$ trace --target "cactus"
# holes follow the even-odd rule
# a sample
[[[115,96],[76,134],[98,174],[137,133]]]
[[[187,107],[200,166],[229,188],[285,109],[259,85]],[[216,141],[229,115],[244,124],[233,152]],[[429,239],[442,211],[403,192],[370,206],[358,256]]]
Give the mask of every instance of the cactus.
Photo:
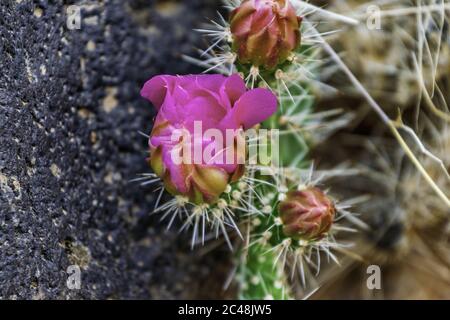
[[[143,95],[157,106],[167,102],[172,113],[159,109],[155,128],[150,137],[151,156],[149,161],[156,174],[147,174],[137,180],[146,184],[162,181],[155,211],[162,215],[161,219],[169,219],[169,228],[178,216],[184,221],[182,229],[192,229],[192,247],[199,243],[204,243],[208,232],[224,237],[231,250],[235,250],[236,271],[234,275],[241,299],[291,299],[299,296],[299,292],[314,288],[315,276],[319,275],[324,258],[339,264],[337,252],[361,259],[359,255],[346,249],[347,245],[339,240],[339,232],[356,232],[347,222],[362,228],[368,227],[349,210],[360,198],[339,202],[326,188],[327,178],[356,172],[345,167],[327,171],[315,170],[309,152],[316,142],[324,139],[351,119],[351,113],[336,110],[314,113],[313,89],[321,85],[317,75],[330,70],[323,68],[322,47],[335,64],[329,69],[340,68],[391,132],[415,168],[403,176],[400,184],[387,177],[390,184],[385,188],[395,194],[397,189],[417,200],[418,195],[427,194],[424,205],[437,209],[430,215],[421,205],[409,207],[408,202],[395,203],[395,213],[412,212],[411,227],[422,229],[423,225],[437,227],[446,221],[450,201],[444,191],[448,186],[449,176],[443,160],[449,152],[441,154],[439,148],[427,149],[415,131],[404,124],[401,117],[392,121],[376,101],[310,21],[302,15],[311,8],[324,17],[357,26],[361,21],[321,9],[301,0],[230,0],[225,3],[230,10],[228,18],[220,16],[213,26],[198,30],[213,41],[211,46],[200,52],[200,58],[185,57],[185,59],[204,68],[206,72],[216,72],[240,84],[231,89],[226,84],[218,87],[198,76],[187,77],[192,84],[175,86],[169,81],[150,92],[144,90]],[[173,166],[164,155],[164,149],[175,148],[162,138],[174,128],[188,128],[196,117],[211,123],[210,128],[238,128],[254,133],[244,141],[249,150],[254,146],[265,148],[278,156],[268,163],[257,158],[244,166],[223,167],[214,161],[193,166]],[[427,51],[443,44],[441,39],[448,21],[443,18],[426,32],[418,32],[419,53],[408,64],[418,76],[418,86],[432,116],[446,123],[449,118],[444,95],[434,81],[438,77],[439,54],[433,55]],[[417,148],[428,158],[420,161],[399,131],[408,132]],[[422,176],[431,188],[425,193],[409,180],[417,181]],[[169,191],[175,198],[159,206],[163,190]],[[444,133],[443,137],[448,137],[448,127],[437,126],[432,132]],[[173,92],[167,100],[153,94]],[[433,19],[430,8],[422,14],[429,20]],[[271,99],[276,99],[278,107],[275,113]],[[419,28],[425,30],[425,24],[419,19]],[[272,129],[270,137],[260,133]],[[229,236],[234,231],[241,240]],[[428,34],[439,33],[438,40]],[[432,81],[425,77],[430,69]],[[201,144],[215,144],[208,139]],[[417,12],[421,14],[423,8],[418,5]],[[443,59],[445,68],[449,59]],[[446,10],[441,4],[440,13]],[[220,107],[215,109],[218,100]],[[374,199],[371,204],[378,205]]]
[[[302,240],[288,232],[278,209],[279,202],[301,190],[314,190],[323,195],[323,199],[330,199],[315,186],[321,183],[321,178],[315,177],[308,155],[310,145],[347,122],[350,115],[341,115],[335,110],[317,114],[313,113],[313,99],[309,88],[320,65],[317,61],[319,50],[313,41],[304,40],[300,46],[302,17],[296,15],[294,8],[289,1],[244,1],[234,5],[228,3],[231,13],[229,23],[223,17],[209,29],[198,30],[214,40],[213,45],[201,53],[204,60],[186,57],[186,59],[205,68],[208,72],[214,70],[225,74],[240,73],[249,88],[260,87],[267,88],[276,93],[279,104],[278,112],[260,125],[261,129],[279,129],[279,166],[256,165],[248,171],[242,180],[247,186],[247,190],[231,191],[231,198],[240,202],[238,215],[242,216],[241,234],[245,235],[244,242],[236,255],[237,272],[236,279],[240,287],[240,297],[246,299],[289,299],[294,297],[296,292],[290,287],[294,276],[300,276],[302,284],[306,286],[306,275],[310,266],[317,274],[320,270],[320,257],[322,252],[333,260],[338,261],[331,250],[340,246],[335,241],[332,226],[335,213],[335,200],[329,200],[329,214],[317,237]],[[282,23],[285,31],[272,33],[280,39],[274,41],[280,48],[262,45],[266,28],[280,28]],[[260,33],[252,24],[260,26]],[[274,21],[272,26],[267,25],[267,21]]]
[[[302,18],[288,0],[272,0],[266,1],[246,0],[241,3],[227,3],[231,11],[229,22],[220,15],[220,23],[214,22],[212,27],[198,30],[212,39],[213,44],[201,53],[201,58],[184,57],[189,61],[205,68],[205,72],[214,71],[232,78],[239,74],[249,91],[246,111],[242,110],[242,121],[235,115],[220,117],[217,123],[244,124],[244,130],[255,125],[255,135],[246,140],[249,150],[253,145],[268,148],[272,155],[279,152],[272,162],[263,163],[261,159],[245,166],[245,172],[240,171],[235,180],[227,176],[216,178],[213,174],[202,175],[200,180],[191,174],[196,168],[171,167],[171,163],[164,160],[157,148],[161,134],[171,126],[186,126],[184,119],[179,122],[173,120],[181,115],[168,113],[159,105],[168,103],[153,92],[169,94],[169,107],[191,102],[182,98],[189,94],[189,88],[177,89],[170,81],[184,81],[164,76],[166,84],[150,91],[144,88],[143,95],[154,103],[158,109],[157,123],[164,127],[156,126],[150,137],[152,152],[150,162],[157,176],[163,178],[160,197],[165,188],[176,197],[156,208],[155,212],[162,213],[162,220],[170,217],[169,227],[178,215],[184,220],[182,230],[192,228],[192,247],[199,243],[204,243],[207,232],[212,231],[217,238],[222,234],[231,250],[236,248],[235,257],[237,268],[235,279],[239,286],[239,297],[243,299],[290,299],[296,296],[292,283],[299,277],[303,286],[307,286],[307,275],[320,273],[322,255],[337,263],[337,258],[332,251],[341,247],[336,241],[335,234],[342,229],[335,220],[353,216],[346,206],[328,196],[321,185],[332,172],[316,173],[308,156],[310,146],[349,121],[348,114],[341,115],[339,111],[331,110],[321,113],[314,113],[311,86],[317,82],[315,75],[321,63],[318,59],[319,49],[301,25]],[[291,225],[296,218],[285,212],[289,202],[300,195],[312,194],[313,201],[322,201],[318,208],[312,208],[313,202],[307,204],[314,216],[309,229],[302,230]],[[270,96],[269,91],[275,94],[279,109],[269,118],[265,119],[269,114]],[[229,236],[230,229],[234,230],[242,240],[239,244]],[[208,106],[199,117],[210,117],[213,113]],[[235,105],[242,103],[244,94],[241,98],[229,96]],[[258,134],[265,130],[273,130],[270,137]],[[173,92],[174,99],[182,99],[174,104],[169,92]],[[149,84],[161,82],[159,78],[150,80]],[[233,113],[236,107],[230,110],[225,106],[222,110]],[[182,179],[173,179],[178,170]],[[337,169],[338,174],[346,173],[346,169]],[[156,176],[148,176],[149,181],[156,181]],[[164,142],[162,148],[174,147]],[[220,92],[220,96],[227,90],[225,85]],[[307,35],[300,42],[302,32]],[[210,93],[201,93],[202,99]],[[250,94],[257,91],[260,97]],[[267,46],[264,38],[269,35]]]

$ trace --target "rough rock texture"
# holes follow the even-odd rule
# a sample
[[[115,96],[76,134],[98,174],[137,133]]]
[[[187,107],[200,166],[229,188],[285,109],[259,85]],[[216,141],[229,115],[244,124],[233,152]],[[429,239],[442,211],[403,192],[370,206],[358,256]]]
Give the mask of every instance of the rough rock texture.
[[[135,298],[191,298],[202,297],[217,298],[221,290],[200,291],[202,281],[207,281],[223,252],[201,257],[186,245],[188,235],[179,237],[175,231],[165,232],[158,219],[150,216],[155,196],[151,187],[144,188],[127,182],[139,173],[149,171],[145,162],[147,141],[137,131],[150,132],[152,116],[151,106],[139,96],[139,89],[146,79],[158,73],[182,74],[198,71],[179,57],[181,53],[194,54],[195,46],[202,46],[200,36],[191,30],[203,23],[206,17],[213,18],[218,2],[213,0],[165,1],[148,0],[54,1],[2,0],[0,6],[0,299]],[[83,3],[81,30],[69,30],[66,25],[66,5]],[[67,286],[67,267],[74,264],[81,266],[81,290],[70,290]]]

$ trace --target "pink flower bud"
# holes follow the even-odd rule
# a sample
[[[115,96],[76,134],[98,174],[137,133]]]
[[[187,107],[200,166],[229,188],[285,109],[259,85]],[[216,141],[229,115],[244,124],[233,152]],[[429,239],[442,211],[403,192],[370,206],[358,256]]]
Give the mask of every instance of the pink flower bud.
[[[247,91],[244,81],[237,75],[226,77],[221,75],[163,76],[155,77],[146,82],[140,94],[151,101],[158,111],[150,137],[149,143],[151,154],[149,162],[155,173],[163,180],[166,190],[175,195],[184,195],[195,203],[214,203],[225,190],[228,184],[239,179],[244,172],[245,148],[245,141],[241,130],[248,129],[265,120],[275,112],[277,107],[277,98],[268,90],[261,88]],[[207,135],[211,130],[223,137],[222,141]],[[231,141],[227,141],[227,134],[231,131],[239,132]],[[212,150],[210,159],[204,157],[206,149]],[[234,152],[231,157],[227,157],[229,150]],[[244,151],[237,146],[244,144]],[[191,157],[185,157],[187,153]]]
[[[246,0],[230,14],[230,26],[233,37],[233,50],[237,52],[240,63],[251,64],[258,67],[262,66],[268,69],[272,69],[286,61],[290,54],[299,47],[301,40],[300,27],[302,19],[296,15],[295,9],[289,2],[289,0]]]
[[[322,191],[314,186],[301,191],[292,191],[288,193],[286,199],[279,204],[278,208],[280,217],[282,221],[284,234],[295,239],[312,240],[322,238],[328,232],[332,225],[336,211],[333,201]]]

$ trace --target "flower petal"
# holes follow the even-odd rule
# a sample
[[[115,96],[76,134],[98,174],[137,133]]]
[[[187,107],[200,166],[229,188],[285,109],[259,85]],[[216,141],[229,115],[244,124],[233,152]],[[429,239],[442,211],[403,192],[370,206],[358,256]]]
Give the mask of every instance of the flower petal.
[[[154,106],[158,111],[163,104],[166,97],[168,91],[171,92],[173,88],[174,82],[174,76],[166,75],[159,75],[161,76],[156,76],[147,81],[142,88],[140,93],[142,97],[148,99]]]
[[[185,114],[183,121],[184,126],[189,129],[189,131],[193,132],[193,126],[195,121],[203,123],[202,124],[203,131],[212,128],[216,128],[217,126],[226,114],[226,110],[223,109],[213,98],[206,96],[198,96],[193,98],[188,104],[184,106],[184,110],[183,111]]]
[[[244,37],[250,32],[252,21],[250,17],[256,10],[253,2],[249,1],[244,3],[233,11],[230,15],[230,17],[232,32],[235,36]]]
[[[196,80],[196,82],[199,86],[216,93],[219,92],[220,88],[227,79],[228,78],[222,75],[216,74],[211,75],[207,74],[205,75],[197,75],[195,76]]]
[[[265,120],[275,113],[277,108],[277,98],[270,90],[259,88],[247,92],[237,101],[229,114],[223,119],[221,124],[224,129],[237,128],[242,126],[246,129],[250,128],[259,123]]]
[[[237,73],[227,78],[223,85],[220,89],[221,102],[225,105],[228,111],[230,110],[235,103],[247,90],[245,83],[241,77]]]

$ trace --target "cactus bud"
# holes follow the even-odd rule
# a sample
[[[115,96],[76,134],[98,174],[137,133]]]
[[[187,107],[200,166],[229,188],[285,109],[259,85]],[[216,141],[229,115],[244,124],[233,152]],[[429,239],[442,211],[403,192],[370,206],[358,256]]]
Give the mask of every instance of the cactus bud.
[[[309,187],[300,191],[290,191],[287,195],[286,199],[279,204],[278,208],[280,217],[282,221],[284,234],[295,239],[310,240],[321,239],[329,230],[335,217],[336,209],[331,199],[322,191],[315,187]]]
[[[300,27],[302,18],[296,15],[294,7],[290,4],[288,0],[246,0],[230,14],[230,27],[233,38],[233,49],[238,55],[239,61],[245,64],[250,63],[257,67],[262,66],[269,70],[286,61],[293,51],[299,47],[301,40]]]

